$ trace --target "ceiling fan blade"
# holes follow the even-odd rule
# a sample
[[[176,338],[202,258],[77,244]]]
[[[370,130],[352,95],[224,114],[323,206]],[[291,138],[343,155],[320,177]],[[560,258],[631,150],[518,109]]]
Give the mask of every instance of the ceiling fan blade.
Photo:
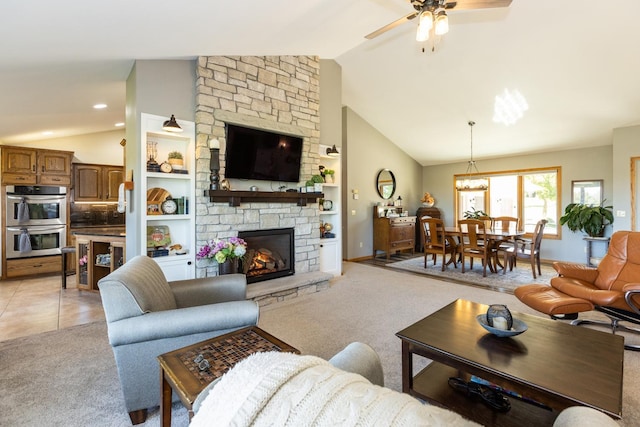
[[[415,18],[418,14],[418,12],[413,12],[409,14],[369,34],[364,37],[367,39],[372,39],[398,26],[406,22]]]
[[[456,11],[461,10],[492,8],[509,7],[512,1],[513,0],[456,0],[456,4],[451,7],[448,2],[446,5],[447,9],[451,9]]]

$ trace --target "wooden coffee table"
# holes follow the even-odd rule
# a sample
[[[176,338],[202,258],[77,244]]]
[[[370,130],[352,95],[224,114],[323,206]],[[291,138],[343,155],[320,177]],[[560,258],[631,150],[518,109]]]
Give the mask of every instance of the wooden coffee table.
[[[509,338],[500,338],[490,334],[477,323],[476,316],[486,312],[488,306],[464,300],[457,300],[396,334],[402,341],[402,375],[403,391],[434,404],[448,408],[486,426],[550,426],[561,410],[567,407],[579,405],[595,408],[615,418],[621,418],[624,339],[620,336],[520,313],[513,313],[514,317],[524,321],[529,329],[522,334]],[[512,409],[506,413],[495,412],[481,402],[456,391],[448,385],[448,377],[460,377],[468,381],[472,374],[548,406],[550,410],[510,397]],[[413,354],[434,360],[414,377],[413,370]]]
[[[161,401],[160,410],[162,427],[171,427],[171,413],[172,391],[175,391],[189,412],[189,419],[193,416],[192,405],[199,393],[213,381],[220,377],[240,361],[252,354],[259,352],[275,351],[297,353],[301,353],[296,349],[255,326],[251,326],[170,352],[158,356],[161,370]]]

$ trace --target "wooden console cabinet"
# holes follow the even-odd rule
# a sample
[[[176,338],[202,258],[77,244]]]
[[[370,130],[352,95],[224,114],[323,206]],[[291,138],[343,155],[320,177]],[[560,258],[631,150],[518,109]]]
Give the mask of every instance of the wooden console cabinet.
[[[387,260],[389,260],[391,254],[403,250],[410,250],[413,254],[415,251],[415,232],[416,216],[395,217],[390,218],[379,216],[377,207],[374,208],[373,231],[373,257],[375,258],[377,251],[385,251]]]
[[[125,235],[94,234],[76,233],[76,246],[77,264],[76,268],[77,276],[77,288],[92,291],[99,291],[97,283],[101,279],[121,266],[125,260]]]

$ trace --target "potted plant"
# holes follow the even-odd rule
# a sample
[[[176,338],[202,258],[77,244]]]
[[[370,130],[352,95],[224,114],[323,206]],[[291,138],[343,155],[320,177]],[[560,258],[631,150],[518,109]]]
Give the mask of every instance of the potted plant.
[[[313,190],[312,192],[322,192],[322,185],[324,182],[323,176],[319,175],[313,175],[310,180],[312,182]]]
[[[473,207],[471,207],[471,209],[467,211],[464,212],[463,215],[465,219],[479,219],[482,217],[487,217],[488,215],[487,213],[481,210],[477,210]]]
[[[605,201],[598,205],[575,203],[571,203],[565,207],[564,215],[559,218],[560,225],[566,225],[571,231],[575,232],[579,230],[591,237],[601,237],[604,233],[606,226],[614,222],[612,206],[603,206]]]
[[[332,184],[335,180],[335,170],[329,169],[325,169],[324,172],[325,178],[325,182],[329,182],[329,180]]]
[[[183,165],[183,156],[181,152],[177,151],[171,151],[168,155],[168,163],[171,164],[174,169],[182,169]]]

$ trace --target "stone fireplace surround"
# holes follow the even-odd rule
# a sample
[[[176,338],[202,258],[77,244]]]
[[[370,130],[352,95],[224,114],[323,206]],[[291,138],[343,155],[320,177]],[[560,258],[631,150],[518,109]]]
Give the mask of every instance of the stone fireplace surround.
[[[239,231],[282,228],[293,228],[295,237],[295,275],[252,284],[248,289],[248,297],[265,304],[328,288],[329,274],[319,272],[319,218],[317,204],[313,202],[307,206],[298,206],[294,203],[242,203],[236,207],[223,203],[211,203],[205,193],[209,188],[209,139],[217,138],[220,142],[221,175],[224,176],[225,122],[300,136],[304,139],[301,169],[301,183],[289,187],[298,187],[317,172],[319,163],[319,59],[314,56],[216,56],[198,58],[196,93],[196,186],[197,192],[196,209],[196,244],[198,248],[210,239],[236,236]],[[277,188],[283,183],[231,180],[231,188],[245,190],[256,183],[262,188]],[[199,278],[215,273],[199,267],[196,273]]]

